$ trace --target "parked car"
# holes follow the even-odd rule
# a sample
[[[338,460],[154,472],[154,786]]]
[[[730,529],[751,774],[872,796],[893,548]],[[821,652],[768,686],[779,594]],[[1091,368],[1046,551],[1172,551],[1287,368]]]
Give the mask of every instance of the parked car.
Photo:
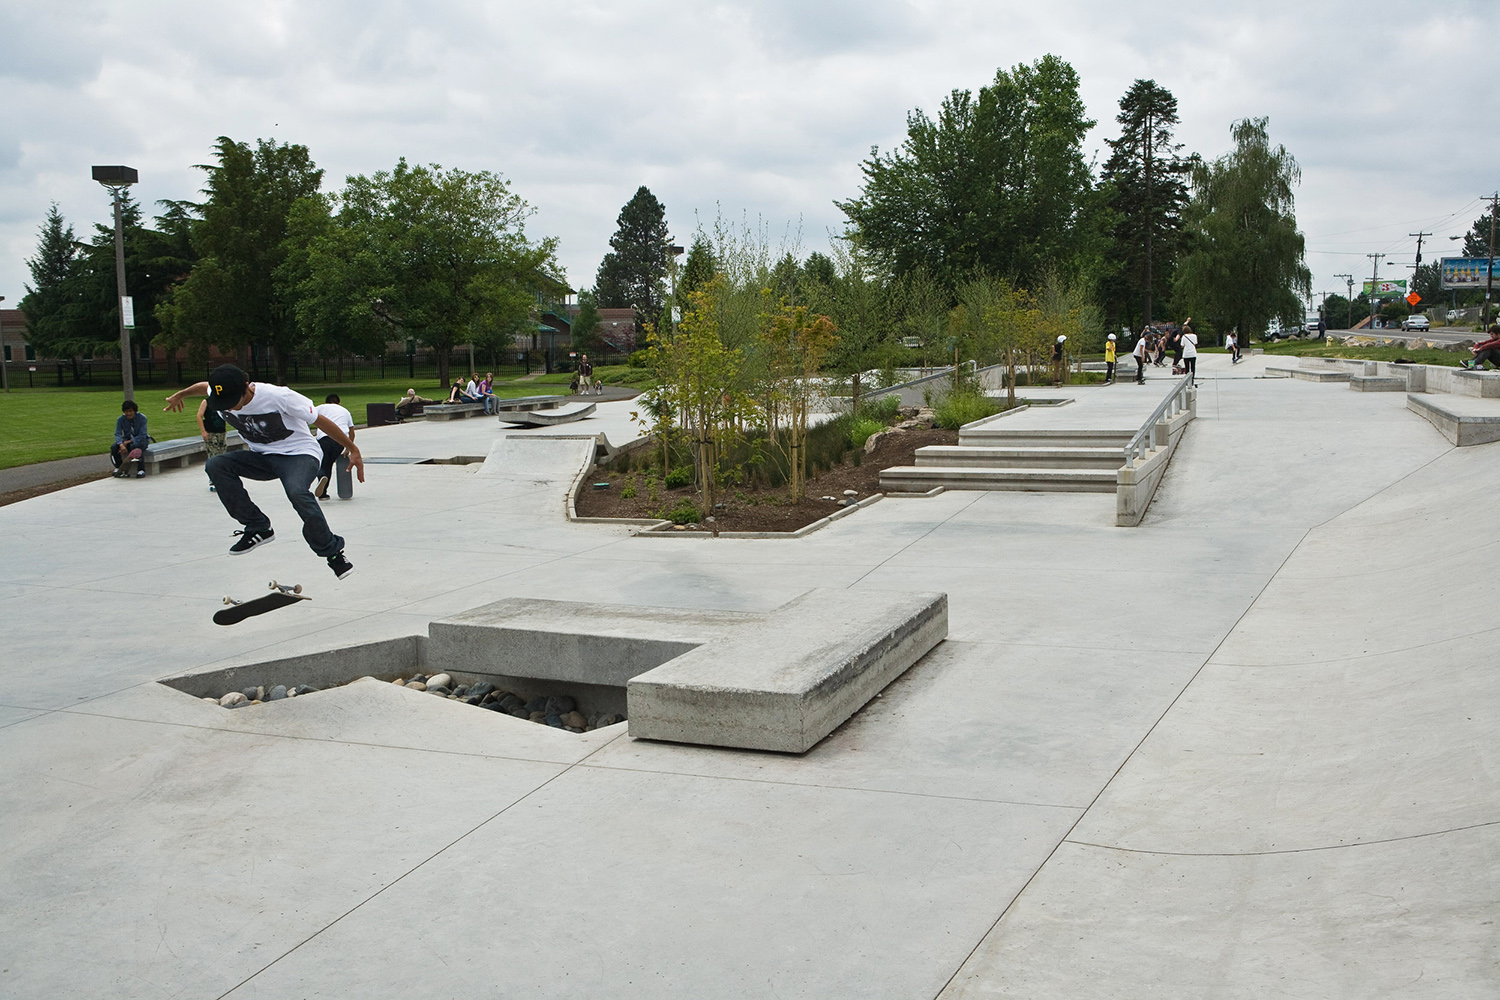
[[[1420,313],[1415,313],[1410,315],[1401,322],[1401,329],[1404,331],[1426,331],[1430,330],[1430,324],[1427,316]]]

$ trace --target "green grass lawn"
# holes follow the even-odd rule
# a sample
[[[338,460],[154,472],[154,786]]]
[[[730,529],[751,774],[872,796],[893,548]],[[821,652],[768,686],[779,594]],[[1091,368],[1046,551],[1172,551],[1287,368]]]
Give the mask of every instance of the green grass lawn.
[[[14,389],[10,394],[0,394],[0,468],[91,454],[107,454],[123,397],[118,388]],[[432,378],[412,380],[403,375],[379,381],[362,381],[358,384],[298,383],[291,386],[320,404],[329,393],[337,393],[359,423],[363,422],[367,402],[394,402],[410,387],[425,397],[442,400],[448,395]],[[136,399],[147,419],[150,435],[160,441],[197,434],[197,398],[185,401],[183,413],[163,413],[166,398],[174,389],[148,385],[137,388]],[[504,398],[536,394],[536,381],[496,385],[495,394]]]
[[[606,385],[616,385],[644,389],[655,383],[654,379],[649,369],[632,367],[627,365],[597,366],[594,373],[595,378],[602,380]],[[573,373],[562,373],[546,374],[529,379],[525,384],[538,385],[568,385],[573,377]]]

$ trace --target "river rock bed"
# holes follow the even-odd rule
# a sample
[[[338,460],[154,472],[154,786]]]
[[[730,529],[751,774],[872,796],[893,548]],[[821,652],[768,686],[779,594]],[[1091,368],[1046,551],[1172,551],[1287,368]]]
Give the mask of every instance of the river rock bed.
[[[557,695],[527,699],[487,682],[479,682],[471,686],[458,683],[448,674],[425,675],[418,673],[409,678],[398,678],[390,683],[535,723],[576,733],[585,732],[626,721],[623,715],[605,713],[587,714],[580,712],[574,697]],[[291,687],[276,685],[268,689],[260,686],[229,692],[218,698],[206,697],[202,700],[231,709],[246,707],[303,695],[320,689],[306,685]]]

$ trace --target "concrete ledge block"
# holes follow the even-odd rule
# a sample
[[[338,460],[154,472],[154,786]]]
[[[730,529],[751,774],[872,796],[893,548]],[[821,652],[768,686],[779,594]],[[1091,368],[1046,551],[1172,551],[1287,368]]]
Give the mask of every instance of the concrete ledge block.
[[[1287,377],[1319,383],[1346,382],[1350,380],[1351,372],[1328,369],[1270,366],[1266,366],[1265,372],[1269,375]]]
[[[1350,377],[1349,384],[1350,390],[1365,392],[1404,392],[1408,390],[1407,379],[1399,376],[1356,375]]]
[[[796,753],[806,752],[947,636],[947,596],[939,593],[885,593],[872,591],[814,590],[769,615],[764,626],[698,648],[631,680],[627,687],[629,730],[632,737]]]
[[[1492,404],[1481,409],[1476,405],[1479,401],[1469,402],[1466,397],[1456,396],[1449,397],[1408,394],[1407,408],[1428,420],[1456,447],[1465,447],[1500,441],[1500,407]]]
[[[1500,398],[1500,373],[1492,373],[1461,369],[1451,372],[1450,391],[1455,394],[1481,398]]]

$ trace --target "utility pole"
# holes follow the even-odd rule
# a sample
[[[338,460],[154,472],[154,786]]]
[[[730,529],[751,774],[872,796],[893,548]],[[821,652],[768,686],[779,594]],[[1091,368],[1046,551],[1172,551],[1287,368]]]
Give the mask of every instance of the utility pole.
[[[1491,307],[1493,296],[1493,288],[1496,230],[1496,220],[1497,210],[1500,210],[1500,190],[1492,196],[1492,204],[1490,234],[1488,247],[1489,253],[1487,268],[1486,298],[1482,325],[1486,331],[1490,323]]]
[[[1379,262],[1387,255],[1383,253],[1372,253],[1365,255],[1373,259],[1372,284],[1370,295],[1370,312],[1369,329],[1375,329],[1377,303],[1379,302],[1377,291]]]
[[[8,360],[3,355],[3,347],[0,347],[0,382],[3,382],[3,391],[8,394],[10,391],[8,383]],[[3,322],[0,322],[0,341],[3,341]],[[0,296],[0,302],[4,302],[5,296]]]
[[[1422,261],[1422,242],[1424,237],[1433,235],[1432,233],[1426,232],[1419,232],[1417,233],[1409,233],[1408,236],[1415,236],[1418,240],[1416,249],[1415,264],[1415,268],[1420,268]]]
[[[1345,329],[1350,329],[1352,325],[1352,274],[1336,274],[1332,277],[1345,279],[1347,292],[1346,303],[1348,308],[1347,313]]]

